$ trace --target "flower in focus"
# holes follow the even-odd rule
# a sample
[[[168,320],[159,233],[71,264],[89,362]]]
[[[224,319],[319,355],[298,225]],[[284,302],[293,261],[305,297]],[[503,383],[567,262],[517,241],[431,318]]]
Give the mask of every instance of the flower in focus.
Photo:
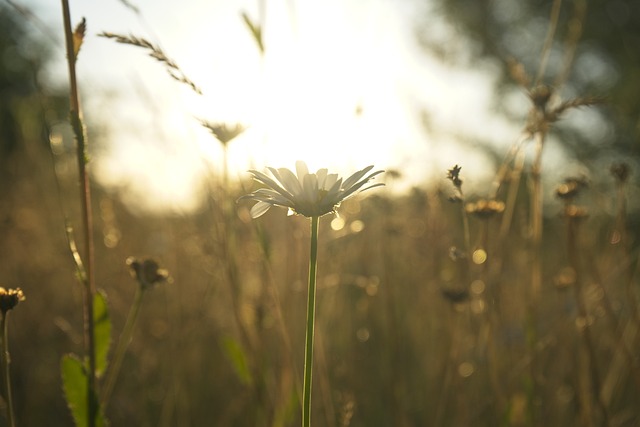
[[[307,166],[303,161],[297,161],[296,166],[297,177],[291,170],[284,168],[268,168],[273,178],[264,173],[253,170],[249,171],[255,180],[267,186],[269,188],[261,188],[239,199],[251,199],[259,201],[250,210],[252,218],[256,218],[264,214],[273,206],[287,207],[290,212],[308,217],[319,217],[335,211],[341,202],[356,194],[357,192],[384,185],[380,183],[366,186],[375,176],[383,172],[382,170],[369,173],[373,167],[373,164],[355,173],[345,180],[339,178],[337,174],[329,174],[327,169],[320,169],[315,173],[309,173]]]
[[[20,302],[26,299],[23,292],[20,288],[14,289],[5,289],[4,287],[0,287],[0,311],[3,315],[16,306]]]

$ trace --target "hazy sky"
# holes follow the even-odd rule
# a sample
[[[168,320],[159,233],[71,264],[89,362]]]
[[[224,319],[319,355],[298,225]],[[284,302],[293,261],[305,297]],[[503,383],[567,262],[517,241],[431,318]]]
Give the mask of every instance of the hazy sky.
[[[406,187],[444,176],[446,169],[459,162],[465,174],[480,182],[491,174],[483,153],[457,145],[457,137],[490,139],[506,147],[518,136],[518,128],[491,114],[493,86],[492,68],[484,63],[466,71],[446,66],[417,45],[416,28],[429,13],[423,2],[400,0],[329,0],[314,2],[289,0],[241,1],[196,1],[140,0],[132,3],[141,11],[137,15],[117,0],[71,2],[72,21],[86,17],[89,32],[79,58],[78,71],[85,114],[108,127],[107,150],[94,159],[93,169],[104,184],[120,186],[125,197],[153,206],[189,208],[195,206],[199,180],[206,169],[221,171],[221,147],[196,120],[241,122],[250,128],[230,144],[231,175],[245,177],[246,168],[293,167],[296,159],[306,160],[311,168],[325,167],[346,174],[369,164],[404,173],[399,186]],[[201,96],[169,77],[161,64],[148,57],[143,50],[96,36],[103,31],[141,36],[162,47],[167,55],[178,63],[187,76],[204,90]],[[59,3],[40,0],[23,0],[53,32],[60,32],[52,79],[61,83],[66,79]],[[240,14],[244,12],[263,27],[266,52],[262,57]],[[432,16],[434,36],[446,42],[450,36],[447,26]],[[514,99],[516,109],[525,104],[523,95]],[[424,116],[428,117],[429,128],[425,129]]]

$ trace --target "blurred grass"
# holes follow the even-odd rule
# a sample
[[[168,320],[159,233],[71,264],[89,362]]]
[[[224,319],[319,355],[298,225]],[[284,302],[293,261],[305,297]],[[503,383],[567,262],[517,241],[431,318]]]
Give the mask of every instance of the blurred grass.
[[[470,219],[472,249],[481,246],[481,230],[486,224],[486,263],[465,268],[466,260],[453,261],[449,248],[463,245],[460,207],[446,200],[453,191],[445,182],[438,188],[417,188],[403,196],[384,191],[344,203],[339,213],[345,227],[334,231],[331,217],[321,218],[314,417],[317,426],[382,426],[531,425],[530,412],[537,411],[544,425],[600,425],[602,419],[592,400],[593,389],[586,352],[576,324],[585,323],[578,315],[567,254],[566,219],[561,214],[545,216],[543,247],[543,284],[537,320],[538,336],[533,356],[526,349],[526,294],[529,260],[526,195],[517,198],[512,229],[502,242],[497,238],[501,219]],[[128,256],[154,256],[170,271],[175,282],[161,285],[147,294],[130,349],[124,360],[108,414],[113,425],[160,426],[289,426],[298,424],[303,353],[308,221],[276,211],[250,222],[247,205],[224,207],[243,192],[242,188],[214,189],[209,207],[189,216],[135,216],[115,196],[96,186],[94,204],[96,223],[97,258],[96,284],[107,293],[115,333],[121,330],[137,286],[124,265]],[[61,205],[76,222],[72,192],[61,174],[62,192],[58,198],[51,163],[44,148],[33,145],[33,152],[15,157],[22,166],[14,169],[0,191],[0,277],[5,286],[21,286],[28,300],[13,312],[11,327],[12,369],[19,426],[72,425],[60,391],[59,364],[63,354],[81,349],[81,294],[65,239]],[[611,425],[637,425],[640,421],[637,386],[638,322],[626,289],[628,279],[637,291],[635,227],[629,224],[629,250],[609,242],[617,220],[607,206],[615,204],[615,191],[591,188],[590,216],[578,227],[578,253],[582,290]],[[532,356],[539,367],[534,408],[527,407],[527,372]],[[623,357],[617,337],[623,334],[633,357],[632,363]],[[590,402],[592,421],[585,420],[585,402]]]

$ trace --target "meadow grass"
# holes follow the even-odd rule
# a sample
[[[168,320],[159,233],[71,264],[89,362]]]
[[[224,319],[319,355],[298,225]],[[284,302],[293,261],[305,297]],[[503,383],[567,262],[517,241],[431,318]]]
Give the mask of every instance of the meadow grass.
[[[635,219],[628,216],[628,192],[636,190],[629,165],[618,163],[609,171],[592,171],[601,183],[598,188],[575,176],[559,183],[546,182],[542,154],[548,133],[565,111],[597,102],[586,97],[556,102],[549,87],[541,83],[550,47],[546,46],[534,84],[521,77],[532,102],[529,119],[500,166],[487,199],[464,190],[464,164],[442,172],[443,180],[435,186],[415,188],[403,195],[382,191],[344,201],[339,218],[313,216],[311,237],[307,218],[270,213],[253,222],[249,205],[234,203],[252,184],[213,176],[203,210],[189,215],[134,214],[113,193],[90,183],[86,161],[92,149],[85,146],[75,78],[71,77],[71,118],[78,151],[54,153],[54,166],[41,146],[18,158],[22,165],[2,193],[3,238],[0,274],[20,284],[30,298],[12,316],[12,382],[3,368],[9,426],[74,425],[61,391],[59,365],[69,351],[83,351],[77,362],[85,385],[65,381],[65,390],[85,392],[87,425],[99,425],[109,418],[112,425],[161,426],[296,426],[305,421],[321,426],[632,426],[640,423],[639,311],[637,299],[638,251]],[[165,53],[143,39],[103,33],[120,42],[150,50],[178,82],[197,88]],[[113,350],[106,343],[96,353],[95,335],[105,323],[95,322],[94,308],[108,313],[109,326],[120,339]],[[71,76],[83,31],[66,19]],[[314,275],[315,349],[310,352],[307,283]],[[159,258],[174,279],[146,294],[148,284],[169,276],[155,261],[131,259],[131,255]],[[65,229],[67,223],[83,223],[80,251]],[[225,146],[233,141],[217,135],[223,126],[203,122]],[[308,247],[319,261],[317,272],[308,270]],[[544,196],[555,188],[557,203],[544,206]],[[255,37],[262,43],[259,28],[244,16]],[[557,25],[557,9],[552,9],[550,39]],[[7,323],[3,314],[3,349],[7,347]],[[310,354],[314,356],[312,401],[310,375]],[[528,146],[533,145],[533,160],[526,157]],[[75,159],[76,168],[59,168]]]

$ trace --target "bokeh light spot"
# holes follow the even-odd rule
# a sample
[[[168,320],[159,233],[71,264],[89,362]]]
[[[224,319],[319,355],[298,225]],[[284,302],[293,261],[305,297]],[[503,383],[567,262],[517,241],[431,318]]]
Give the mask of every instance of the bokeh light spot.
[[[368,329],[363,327],[364,328],[359,328],[356,333],[357,338],[360,342],[364,342],[368,341],[370,337],[370,333]]]
[[[459,365],[458,370],[459,375],[464,378],[470,377],[474,372],[475,370],[474,366],[470,363],[468,362],[464,362]]]
[[[350,225],[350,230],[355,233],[361,232],[365,227],[365,225],[363,221],[359,220],[354,220]]]
[[[345,225],[345,220],[339,217],[337,217],[333,219],[330,224],[331,228],[335,231],[338,231],[343,229]]]
[[[473,252],[472,259],[474,263],[479,265],[484,263],[487,259],[487,254],[485,250],[481,249],[478,249]]]

